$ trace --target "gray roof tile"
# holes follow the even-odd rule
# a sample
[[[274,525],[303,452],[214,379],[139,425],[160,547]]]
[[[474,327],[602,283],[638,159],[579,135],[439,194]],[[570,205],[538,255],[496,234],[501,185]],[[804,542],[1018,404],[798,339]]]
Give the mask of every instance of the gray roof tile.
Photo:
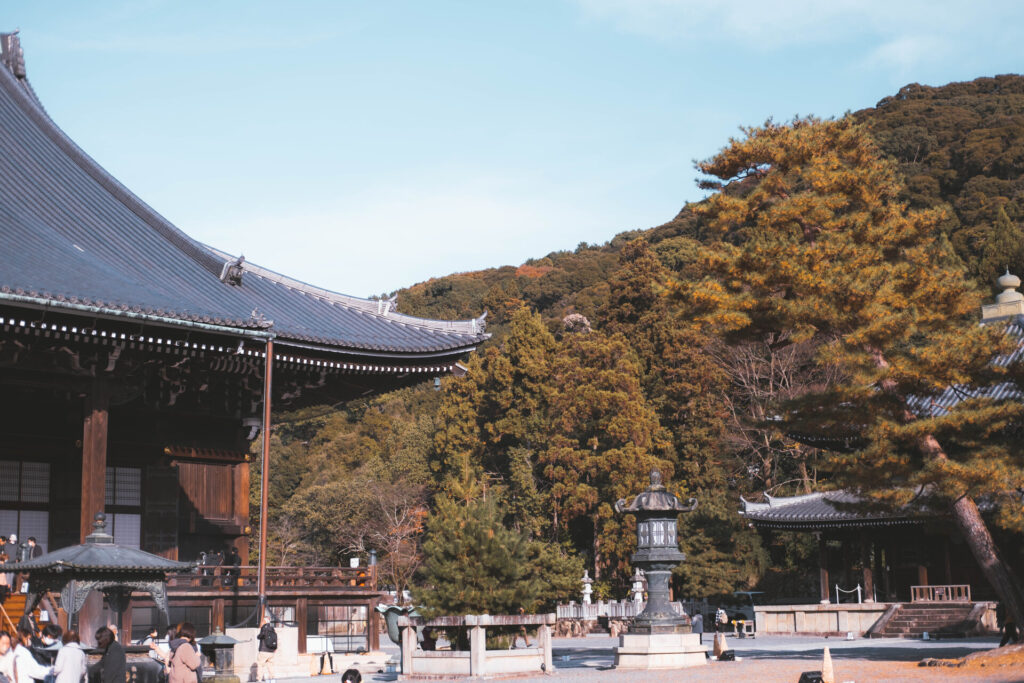
[[[347,353],[442,354],[467,350],[486,339],[482,321],[432,321],[379,310],[379,303],[326,291],[246,263],[240,287],[220,281],[221,269],[232,257],[191,239],[136,197],[83,152],[50,120],[26,81],[15,77],[8,68],[0,66],[0,244],[0,292],[19,294],[46,302],[84,303],[115,315],[126,310],[183,321],[212,322],[230,327],[251,329],[260,327],[250,314],[255,310],[274,323],[272,330],[279,340],[312,343]]]

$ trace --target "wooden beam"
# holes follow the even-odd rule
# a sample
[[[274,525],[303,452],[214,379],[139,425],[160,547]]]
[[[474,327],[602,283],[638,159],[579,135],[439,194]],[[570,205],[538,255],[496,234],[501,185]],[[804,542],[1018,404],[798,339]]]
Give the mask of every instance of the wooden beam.
[[[109,390],[105,381],[97,380],[93,382],[91,391],[86,398],[83,423],[80,525],[80,542],[84,542],[86,537],[92,532],[94,519],[97,514],[104,511],[109,417]]]

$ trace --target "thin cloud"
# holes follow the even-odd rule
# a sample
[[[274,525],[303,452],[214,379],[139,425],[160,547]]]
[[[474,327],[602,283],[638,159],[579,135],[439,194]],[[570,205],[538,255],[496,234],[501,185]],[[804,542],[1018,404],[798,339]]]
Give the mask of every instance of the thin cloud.
[[[984,26],[991,33],[1016,32],[1022,14],[1021,3],[986,1],[972,3],[910,0],[895,2],[888,0],[795,0],[768,2],[709,2],[705,0],[572,0],[587,20],[609,23],[621,31],[662,40],[685,39],[702,43],[711,41],[749,45],[767,49],[824,44],[855,39],[882,43],[875,51],[879,60],[906,59],[915,48],[912,43],[925,44],[930,41],[945,42],[940,36],[972,38],[966,35]]]

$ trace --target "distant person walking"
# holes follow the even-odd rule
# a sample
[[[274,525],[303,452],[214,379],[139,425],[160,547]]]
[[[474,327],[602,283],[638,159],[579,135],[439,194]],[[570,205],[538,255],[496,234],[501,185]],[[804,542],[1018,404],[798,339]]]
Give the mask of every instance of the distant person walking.
[[[716,612],[715,621],[715,631],[718,633],[726,632],[728,625],[728,616],[723,607],[719,607]]]
[[[269,616],[264,616],[257,638],[259,640],[258,655],[258,663],[261,680],[268,680],[274,683],[273,666],[273,661],[274,655],[278,647],[278,636],[272,624]]]

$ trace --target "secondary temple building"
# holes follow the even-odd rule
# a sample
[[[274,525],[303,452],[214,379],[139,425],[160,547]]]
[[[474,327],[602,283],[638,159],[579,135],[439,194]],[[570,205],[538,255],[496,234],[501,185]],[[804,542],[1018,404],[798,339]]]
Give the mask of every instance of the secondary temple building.
[[[250,532],[250,443],[260,429],[265,375],[271,371],[274,408],[336,403],[460,371],[457,361],[487,338],[482,319],[452,322],[420,319],[395,312],[393,301],[364,300],[327,291],[259,267],[191,239],[124,187],[68,138],[48,116],[29,83],[17,35],[0,36],[0,354],[0,534],[36,538],[46,551],[82,542],[101,510],[116,541],[173,559],[194,560],[204,551],[225,552],[233,546],[247,564]],[[372,607],[378,597],[371,568],[342,576],[339,570],[271,570],[268,576],[271,607],[311,635],[324,630],[323,623],[344,623],[343,632],[353,634],[352,621],[362,621],[364,649]],[[222,582],[182,576],[170,588],[172,618],[188,618],[203,627],[231,623],[255,599],[247,569],[227,593]],[[136,633],[156,617],[143,600],[134,612]]]
[[[768,535],[784,532],[813,533],[818,543],[817,577],[819,606],[758,608],[758,622],[770,631],[824,631],[828,632],[867,631],[880,635],[919,634],[925,631],[961,634],[994,626],[994,617],[990,609],[997,597],[947,512],[913,504],[902,510],[871,511],[860,496],[842,490],[778,498],[765,494],[763,503],[743,500],[741,514],[751,526]],[[982,307],[982,324],[998,321],[1010,323],[1006,332],[1023,340],[1017,354],[1024,352],[1024,295],[1017,291],[1022,280],[1008,273],[997,279],[1004,291],[996,297],[996,302]],[[969,387],[953,387],[919,406],[924,415],[942,415],[961,401],[983,394]],[[798,440],[830,450],[847,450],[857,447],[856,439],[823,435],[799,435]],[[1010,382],[985,390],[985,397],[1021,397],[1020,389]],[[1000,546],[1007,549],[1019,548],[1019,537],[994,529]],[[943,608],[950,615],[946,624],[931,615],[924,605]],[[993,513],[992,505],[978,501],[983,514]],[[853,608],[839,605],[860,602]]]

